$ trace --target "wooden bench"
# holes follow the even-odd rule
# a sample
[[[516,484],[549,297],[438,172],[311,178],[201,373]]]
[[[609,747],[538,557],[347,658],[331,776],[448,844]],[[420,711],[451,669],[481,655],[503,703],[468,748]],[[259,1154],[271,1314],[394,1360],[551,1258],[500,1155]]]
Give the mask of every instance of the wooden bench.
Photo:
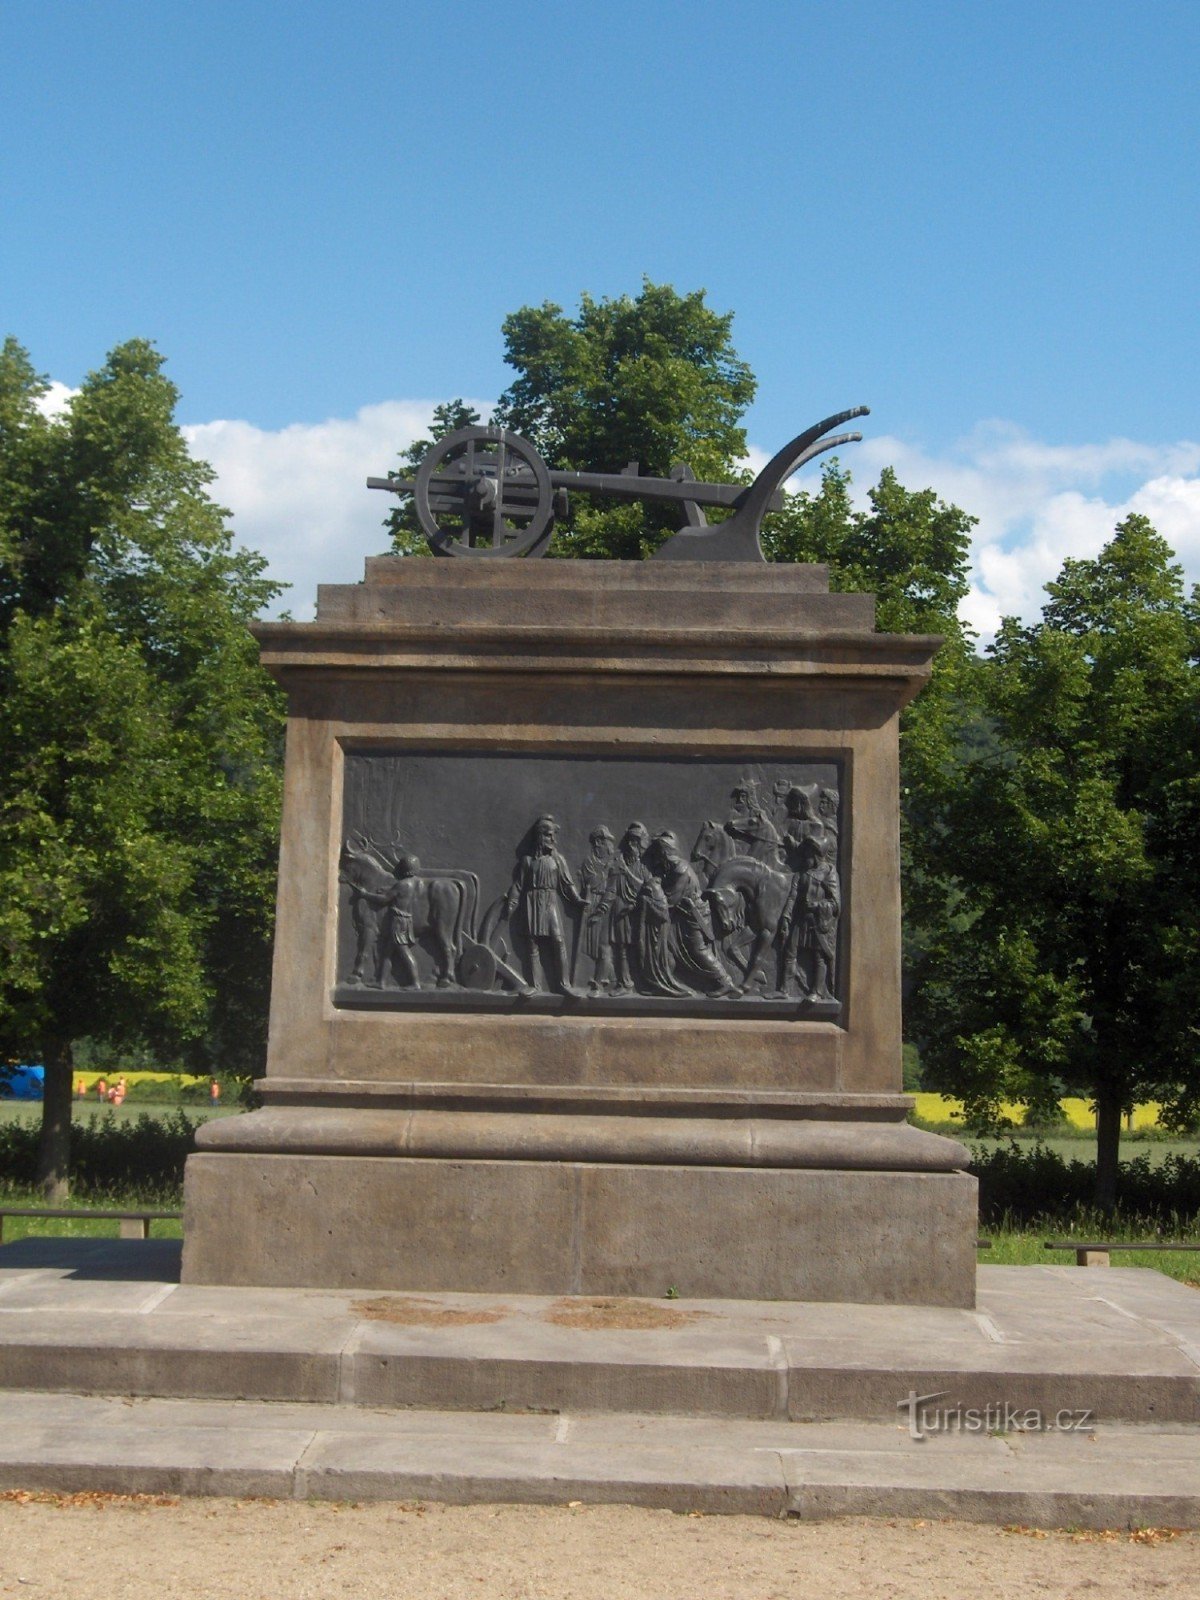
[[[1158,1242],[1090,1242],[1066,1241],[1062,1242],[1046,1242],[1044,1248],[1048,1250],[1074,1250],[1076,1257],[1076,1264],[1080,1266],[1106,1267],[1111,1265],[1110,1252],[1135,1250],[1142,1251],[1200,1251],[1200,1243]]]
[[[100,1220],[118,1220],[120,1238],[149,1239],[149,1226],[152,1221],[168,1219],[179,1220],[183,1212],[176,1210],[125,1209],[94,1209],[10,1206],[0,1204],[0,1245],[4,1238],[4,1225],[6,1217],[25,1217],[55,1219]]]

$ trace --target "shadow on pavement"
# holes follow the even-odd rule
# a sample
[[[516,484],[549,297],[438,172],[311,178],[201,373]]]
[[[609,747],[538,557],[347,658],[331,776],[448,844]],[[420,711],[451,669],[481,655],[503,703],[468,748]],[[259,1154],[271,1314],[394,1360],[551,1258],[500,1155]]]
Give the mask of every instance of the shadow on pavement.
[[[52,1269],[72,1279],[174,1283],[179,1280],[182,1243],[179,1239],[126,1240],[49,1237],[27,1237],[0,1247],[0,1273],[10,1270],[26,1271]]]

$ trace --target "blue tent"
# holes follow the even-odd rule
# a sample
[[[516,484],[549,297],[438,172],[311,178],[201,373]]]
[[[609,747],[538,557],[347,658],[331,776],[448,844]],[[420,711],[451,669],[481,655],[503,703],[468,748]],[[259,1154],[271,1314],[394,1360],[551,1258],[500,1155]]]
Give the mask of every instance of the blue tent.
[[[44,1067],[40,1065],[20,1064],[0,1073],[0,1098],[28,1101],[39,1101],[43,1099],[44,1091]]]

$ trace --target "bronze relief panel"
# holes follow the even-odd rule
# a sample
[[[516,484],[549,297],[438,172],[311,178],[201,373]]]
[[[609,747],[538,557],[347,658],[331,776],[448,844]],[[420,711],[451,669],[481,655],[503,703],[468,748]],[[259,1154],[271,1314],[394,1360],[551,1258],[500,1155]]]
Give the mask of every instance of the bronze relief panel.
[[[667,758],[350,749],[346,754],[334,1000],[338,1007],[616,1012],[835,1017],[841,1012],[846,862],[840,762]]]

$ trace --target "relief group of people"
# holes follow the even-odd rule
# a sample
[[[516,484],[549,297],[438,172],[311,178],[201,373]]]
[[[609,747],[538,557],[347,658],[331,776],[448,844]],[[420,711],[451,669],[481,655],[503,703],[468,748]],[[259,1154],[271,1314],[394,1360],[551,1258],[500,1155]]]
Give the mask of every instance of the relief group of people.
[[[642,822],[630,823],[618,846],[606,825],[595,827],[589,837],[591,852],[581,867],[579,888],[558,846],[558,824],[546,813],[535,823],[533,852],[521,858],[505,904],[510,918],[521,912],[533,959],[541,967],[543,985],[531,971],[531,983],[563,993],[576,993],[577,957],[568,968],[567,943],[560,910],[562,901],[577,908],[582,916],[582,946],[593,967],[589,988],[592,994],[622,995],[637,992],[678,998],[695,993],[678,979],[676,954],[701,986],[713,996],[733,996],[741,991],[721,958],[710,912],[699,877],[670,830],[652,838]]]
[[[698,992],[717,998],[740,995],[745,985],[726,954],[728,930],[716,925],[703,866],[718,864],[689,861],[672,830],[653,836],[641,821],[631,822],[618,843],[608,826],[598,825],[589,834],[590,853],[580,867],[577,885],[559,848],[557,820],[547,813],[535,823],[533,851],[521,858],[505,903],[510,919],[521,913],[530,948],[531,986],[578,994],[580,952],[591,965],[590,994],[616,996],[634,993],[683,998]],[[837,865],[837,792],[825,787],[813,799],[803,787],[780,784],[775,796],[787,809],[778,828],[752,783],[733,790],[731,812],[723,830],[730,856],[750,856],[786,883],[782,913],[769,933],[778,943],[782,992],[832,1000],[841,896]],[[571,961],[561,909],[564,903],[578,910],[581,925]]]

